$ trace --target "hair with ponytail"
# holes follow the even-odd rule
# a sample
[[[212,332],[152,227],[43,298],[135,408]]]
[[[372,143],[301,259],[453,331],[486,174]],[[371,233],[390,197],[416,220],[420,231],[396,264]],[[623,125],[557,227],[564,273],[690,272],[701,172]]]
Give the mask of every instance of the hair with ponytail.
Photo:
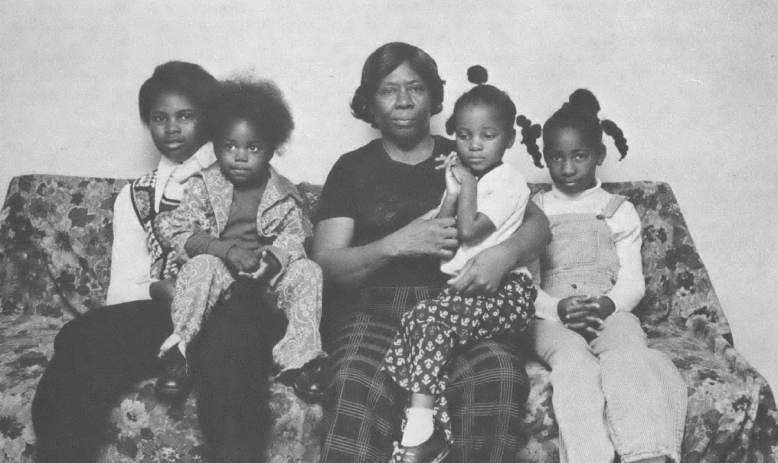
[[[586,89],[577,89],[570,96],[568,101],[548,119],[541,130],[539,125],[534,125],[524,116],[519,116],[517,122],[522,128],[522,142],[535,161],[535,166],[542,167],[540,160],[540,151],[537,144],[537,140],[542,134],[544,145],[548,146],[556,132],[561,129],[570,128],[579,131],[592,146],[601,146],[603,132],[613,138],[618,151],[621,155],[620,160],[626,156],[629,147],[621,129],[611,120],[600,120],[598,114],[601,108],[597,99],[592,92]]]
[[[508,95],[503,91],[493,86],[486,83],[488,80],[488,73],[486,69],[478,64],[469,68],[467,72],[468,80],[476,85],[465,93],[456,101],[453,112],[446,122],[446,131],[449,135],[453,135],[456,129],[457,116],[464,107],[470,105],[483,105],[496,108],[499,112],[500,118],[504,123],[506,129],[512,129],[516,115],[516,106]]]

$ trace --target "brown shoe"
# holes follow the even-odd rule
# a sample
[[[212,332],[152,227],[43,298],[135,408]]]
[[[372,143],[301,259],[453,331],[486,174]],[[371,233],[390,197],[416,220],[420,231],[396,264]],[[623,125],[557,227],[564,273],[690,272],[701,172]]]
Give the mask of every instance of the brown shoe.
[[[427,441],[417,446],[403,448],[403,454],[400,463],[440,463],[445,460],[449,453],[449,446],[442,432],[436,431]]]

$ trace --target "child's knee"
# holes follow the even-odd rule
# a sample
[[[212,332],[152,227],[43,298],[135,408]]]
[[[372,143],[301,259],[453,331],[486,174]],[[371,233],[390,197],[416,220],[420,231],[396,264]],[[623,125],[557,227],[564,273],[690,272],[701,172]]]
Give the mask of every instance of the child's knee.
[[[593,350],[599,354],[606,351],[621,349],[647,349],[647,338],[640,325],[638,318],[630,313],[618,312],[613,314],[605,320],[604,327],[600,334],[592,343]]]
[[[189,259],[184,265],[184,267],[193,267],[205,265],[211,266],[224,265],[223,261],[219,258],[215,256],[207,254],[200,254]]]

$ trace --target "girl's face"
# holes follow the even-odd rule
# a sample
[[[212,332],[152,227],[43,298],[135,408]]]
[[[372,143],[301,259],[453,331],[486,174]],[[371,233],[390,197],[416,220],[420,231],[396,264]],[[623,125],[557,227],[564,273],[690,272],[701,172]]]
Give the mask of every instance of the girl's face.
[[[456,117],[456,128],[455,128],[457,151],[460,159],[475,173],[483,172],[501,160],[506,149],[510,148],[515,141],[516,131],[512,128],[506,129],[505,122],[501,120],[499,111],[495,108],[481,104],[470,104],[461,108]]]
[[[596,184],[596,169],[604,160],[606,154],[605,147],[601,145],[597,147],[590,146],[579,131],[571,128],[563,128],[557,130],[548,145],[544,146],[544,159],[548,166],[552,180],[558,189],[567,194],[574,194],[582,192]]]
[[[157,98],[151,108],[149,120],[149,129],[153,142],[162,155],[175,162],[184,162],[197,152],[205,142],[201,134],[202,130],[202,116],[198,108],[185,96],[175,93],[162,93]]]
[[[222,172],[233,185],[240,187],[252,186],[259,183],[263,175],[268,169],[268,165],[274,154],[273,150],[266,144],[257,130],[247,120],[238,120],[229,124],[222,136],[216,138],[214,142],[214,150]]]
[[[379,128],[383,137],[398,143],[417,141],[430,135],[431,99],[427,85],[419,75],[408,63],[404,62],[391,73],[382,79],[377,90],[372,110],[375,125]]]

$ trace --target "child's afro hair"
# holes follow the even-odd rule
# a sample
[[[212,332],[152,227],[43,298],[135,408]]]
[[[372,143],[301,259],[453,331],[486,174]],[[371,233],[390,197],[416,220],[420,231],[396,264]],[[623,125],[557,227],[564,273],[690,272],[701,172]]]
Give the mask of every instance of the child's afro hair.
[[[212,140],[216,140],[224,136],[229,126],[236,121],[244,120],[250,123],[261,135],[265,143],[275,151],[289,140],[294,127],[294,123],[291,111],[280,89],[272,81],[264,80],[237,79],[221,82],[212,114],[209,120],[209,130]]]

